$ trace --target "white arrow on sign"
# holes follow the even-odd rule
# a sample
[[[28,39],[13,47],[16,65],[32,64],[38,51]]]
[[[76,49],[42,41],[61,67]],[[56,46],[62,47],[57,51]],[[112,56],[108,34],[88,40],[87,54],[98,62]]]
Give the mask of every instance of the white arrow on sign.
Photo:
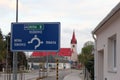
[[[34,35],[34,37],[30,40],[32,41],[28,41],[28,44],[34,43],[32,42],[35,40],[39,41],[38,42],[38,44],[34,46],[36,47],[33,48],[37,49],[40,45],[41,44],[43,44],[43,41],[40,40],[37,36],[38,35]]]

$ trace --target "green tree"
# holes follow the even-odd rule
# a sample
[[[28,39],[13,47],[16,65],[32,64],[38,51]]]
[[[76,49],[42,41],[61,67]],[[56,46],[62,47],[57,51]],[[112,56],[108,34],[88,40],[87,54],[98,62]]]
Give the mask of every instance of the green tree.
[[[0,29],[0,72],[2,70],[2,66],[3,67],[5,67],[6,62],[6,58],[7,60],[8,67],[9,65],[12,69],[13,63],[13,53],[10,49],[10,39],[11,33],[7,33],[9,34],[5,36],[2,35],[2,31]],[[22,66],[27,66],[27,62],[26,57],[24,52],[18,52],[17,56],[18,58],[18,66],[19,68],[22,64]],[[4,65],[4,66],[3,66],[3,65]]]
[[[89,59],[93,58],[92,49],[93,51],[93,45],[90,45],[86,46],[82,48],[82,52],[78,55],[78,59],[80,63],[81,62],[85,67],[85,65],[88,61]]]
[[[88,62],[85,64],[87,65],[85,65],[88,71],[91,75],[90,78],[91,76],[91,80],[94,80],[94,57],[93,57],[91,58],[90,58]]]
[[[1,72],[2,68],[4,65],[6,57],[6,39],[3,37],[2,32],[0,29],[0,70]],[[1,67],[1,65],[2,65],[2,66]]]
[[[25,66],[26,68],[27,64],[27,61],[26,56],[24,52],[17,52],[18,65],[18,69],[20,66]],[[8,43],[7,41],[8,45],[7,44],[8,48],[8,63],[12,68],[13,66],[13,53],[10,49],[10,45],[11,47],[10,43],[10,39],[11,33],[8,33],[7,37]]]
[[[24,52],[18,52],[17,56],[18,62],[18,68],[20,68],[20,66],[28,67],[27,66],[27,61],[26,56]]]
[[[94,55],[92,54],[93,48],[94,47],[93,44],[89,44],[89,45],[84,46],[81,51],[81,55],[80,53],[78,56],[79,63],[80,61],[85,68],[86,69],[88,70],[91,75],[91,79],[93,80],[94,76]],[[86,43],[85,42],[85,44],[86,44]]]

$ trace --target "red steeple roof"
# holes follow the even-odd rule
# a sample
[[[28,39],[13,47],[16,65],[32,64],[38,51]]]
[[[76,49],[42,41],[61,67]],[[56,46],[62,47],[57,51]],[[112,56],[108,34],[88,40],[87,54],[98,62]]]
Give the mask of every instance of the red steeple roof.
[[[77,41],[75,36],[75,32],[73,30],[73,35],[71,40],[71,44],[77,44]]]

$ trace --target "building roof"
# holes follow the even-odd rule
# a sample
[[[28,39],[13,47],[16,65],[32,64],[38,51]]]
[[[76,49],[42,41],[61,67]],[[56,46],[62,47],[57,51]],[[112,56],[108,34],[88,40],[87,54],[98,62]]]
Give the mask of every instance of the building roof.
[[[43,56],[47,56],[51,55],[54,56],[58,54],[60,56],[71,56],[72,52],[71,48],[60,48],[60,51],[58,53],[54,52],[33,52],[31,56],[32,57],[38,57]]]
[[[56,55],[58,53],[54,52],[33,52],[31,56],[34,57],[45,56],[52,55]]]
[[[59,52],[58,51],[59,56],[71,56],[72,52],[71,48],[61,48]]]
[[[71,44],[77,44],[77,41],[75,36],[75,32],[73,31],[72,39],[71,40]]]
[[[107,22],[111,19],[113,15],[115,15],[120,9],[120,1],[111,11],[99,24],[98,25],[92,32],[92,34],[95,34],[97,30],[98,30]]]

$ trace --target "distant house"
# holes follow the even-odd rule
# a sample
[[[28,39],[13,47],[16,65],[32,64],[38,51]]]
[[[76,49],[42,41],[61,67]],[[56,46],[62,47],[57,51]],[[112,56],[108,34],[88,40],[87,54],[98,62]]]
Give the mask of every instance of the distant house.
[[[28,60],[29,64],[28,62],[29,66],[30,69],[34,69],[47,68],[48,67],[50,69],[55,69],[56,67],[56,58],[59,58],[59,69],[64,69],[64,66],[66,66],[66,68],[70,68],[70,64],[68,60],[66,60],[62,57],[59,57],[50,55],[48,56],[34,57],[29,58]],[[47,62],[48,60],[48,64]]]
[[[99,24],[93,31],[92,33],[95,40],[96,45],[95,46],[95,79],[93,80],[120,80],[120,3],[113,9],[112,10]]]
[[[58,53],[54,52],[33,52],[31,56],[28,60],[29,64],[28,62],[29,66],[29,68],[32,69],[39,69],[41,65],[42,69],[43,68],[55,69],[56,67],[56,60],[58,57],[59,63],[59,69],[62,69],[67,68],[65,69],[71,68],[71,66],[70,62],[67,58],[67,56],[71,56],[72,53],[70,48],[60,48],[60,51]]]

